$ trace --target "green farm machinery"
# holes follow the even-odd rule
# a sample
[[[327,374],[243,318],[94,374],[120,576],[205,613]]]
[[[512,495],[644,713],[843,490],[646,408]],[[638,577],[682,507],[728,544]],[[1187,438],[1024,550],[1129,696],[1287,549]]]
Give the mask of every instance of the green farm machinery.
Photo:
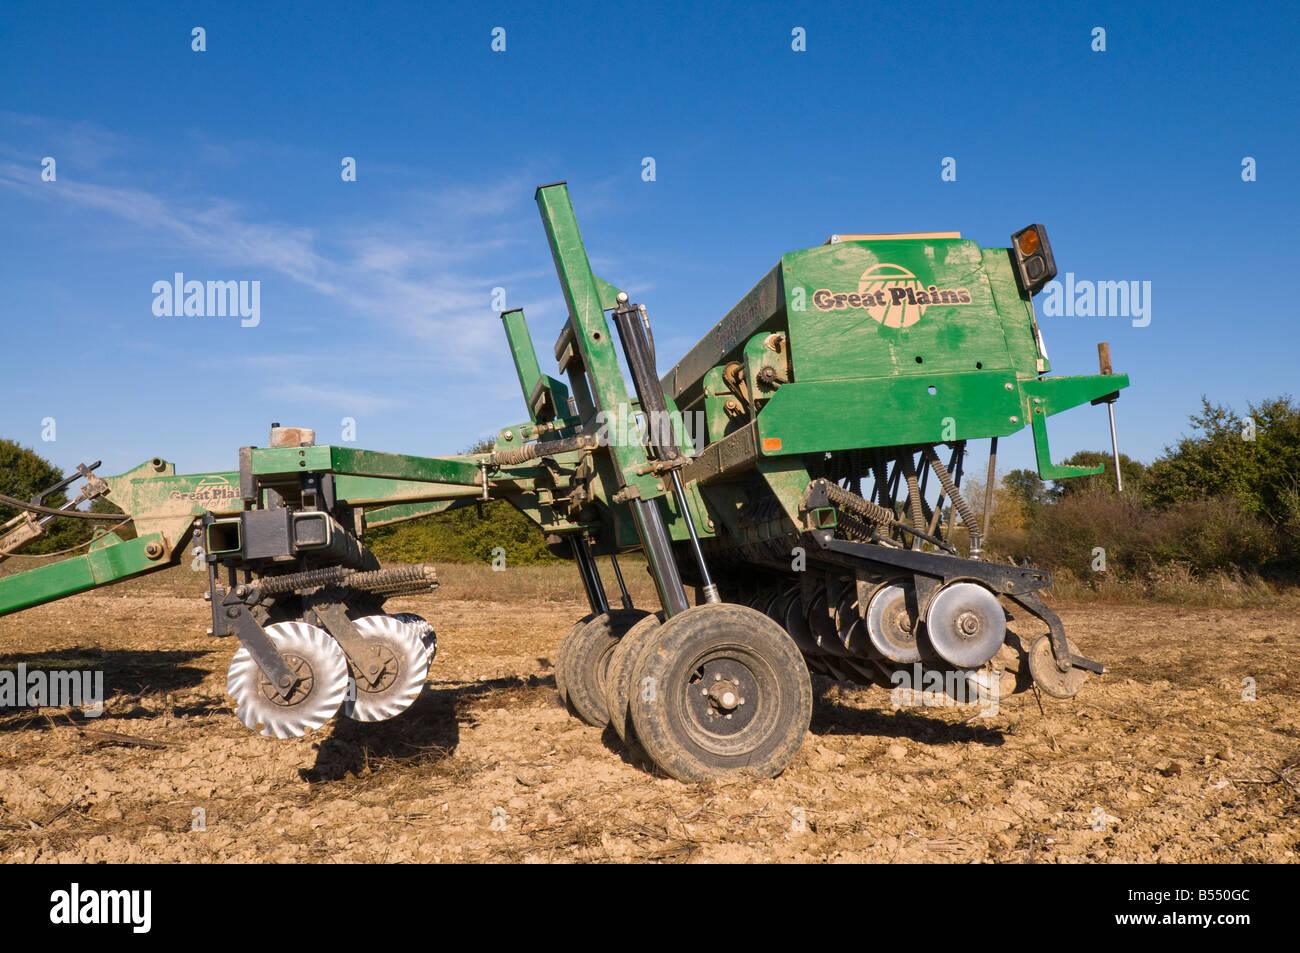
[[[527,408],[527,419],[501,429],[488,453],[422,457],[316,444],[312,431],[274,425],[268,446],[241,448],[236,471],[184,475],[158,457],[121,476],[100,478],[87,466],[58,487],[83,479],[81,494],[64,508],[3,498],[23,511],[0,530],[0,558],[41,534],[40,524],[87,499],[107,497],[133,522],[135,537],[101,532],[84,553],[0,579],[0,615],[190,559],[207,574],[213,634],[239,640],[227,687],[241,721],[268,736],[299,737],[337,715],[370,722],[395,717],[421,692],[436,647],[431,625],[419,617],[384,612],[386,598],[437,587],[431,565],[381,566],[364,542],[367,529],[502,498],[534,520],[552,551],[575,562],[591,609],[562,640],[556,659],[556,687],[572,713],[640,747],[668,775],[690,781],[744,771],[771,776],[790,764],[810,723],[813,699],[810,675],[889,687],[921,674],[947,685],[996,691],[1011,609],[1037,619],[1046,632],[1021,649],[1025,670],[1047,695],[1070,698],[1101,665],[1080,655],[1039,593],[1052,582],[1048,572],[983,559],[986,530],[961,488],[967,442],[990,441],[990,487],[998,439],[1030,426],[1041,477],[1057,480],[1101,471],[1052,463],[1046,419],[1073,406],[1113,402],[1128,380],[1107,365],[1096,376],[1052,377],[1031,300],[1056,271],[1046,233],[1038,224],[1014,233],[1009,248],[985,248],[954,233],[834,236],[823,245],[786,254],[678,363],[660,374],[647,310],[592,272],[564,182],[539,188],[537,199],[569,313],[554,348],[558,376],[543,373],[521,310],[501,314]],[[654,583],[658,604],[634,609],[616,557],[639,551]],[[611,556],[620,605],[610,603],[597,557]]]

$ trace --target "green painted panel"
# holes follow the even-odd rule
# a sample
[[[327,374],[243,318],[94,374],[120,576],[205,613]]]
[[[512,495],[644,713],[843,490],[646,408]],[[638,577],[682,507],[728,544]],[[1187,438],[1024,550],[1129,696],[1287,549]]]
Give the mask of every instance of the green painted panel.
[[[1044,357],[1041,369],[1037,363],[1040,357],[1034,335],[1034,314],[1028,298],[1021,292],[1012,267],[1009,249],[983,249],[984,269],[999,312],[1011,362],[1021,378],[1029,378],[1050,370],[1050,365]]]
[[[957,239],[909,239],[843,242],[787,254],[782,259],[795,381],[927,375],[947,372],[1004,370],[1012,366],[1000,318],[983,266],[983,254],[977,243]]]
[[[933,443],[1007,435],[1024,427],[1019,391],[1010,372],[977,374],[933,374],[928,376],[849,381],[798,382],[782,387],[758,415],[760,451],[767,456],[918,443]],[[779,449],[764,443],[775,438],[781,441]]]

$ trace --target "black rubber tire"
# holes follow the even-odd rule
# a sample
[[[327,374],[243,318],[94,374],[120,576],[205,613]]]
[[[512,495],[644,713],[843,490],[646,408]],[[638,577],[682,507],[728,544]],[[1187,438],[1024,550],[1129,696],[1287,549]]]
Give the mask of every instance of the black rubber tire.
[[[621,740],[626,744],[633,744],[635,736],[631,718],[630,700],[635,687],[633,676],[642,652],[662,623],[658,616],[652,615],[638,621],[621,639],[611,655],[605,678],[606,709],[610,716],[610,723]]]
[[[562,705],[570,709],[564,677],[565,667],[564,661],[568,655],[570,643],[578,631],[595,618],[595,614],[590,614],[575,622],[568,632],[561,641],[555,653],[554,666],[556,688]]]
[[[564,679],[567,702],[573,713],[591,726],[603,728],[610,722],[605,699],[605,676],[611,656],[621,637],[649,613],[639,610],[616,610],[610,613],[596,616],[575,632],[569,641],[564,660]]]
[[[766,615],[746,607],[723,603],[692,607],[665,622],[641,657],[633,677],[637,686],[652,678],[656,691],[636,693],[631,703],[636,738],[660,770],[681,781],[700,781],[741,773],[774,778],[792,762],[811,723],[812,691],[807,666],[794,640]],[[735,723],[713,707],[709,698],[710,673],[718,677],[722,671],[736,688],[741,703],[730,710]]]

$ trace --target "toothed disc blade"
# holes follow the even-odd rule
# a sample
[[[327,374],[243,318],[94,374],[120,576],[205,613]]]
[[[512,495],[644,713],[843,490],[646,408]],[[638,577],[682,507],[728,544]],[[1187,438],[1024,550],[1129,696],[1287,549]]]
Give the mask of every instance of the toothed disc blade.
[[[322,628],[300,621],[288,621],[268,625],[265,630],[272,643],[300,681],[287,698],[281,697],[245,647],[236,652],[228,671],[227,692],[234,701],[237,717],[249,728],[267,737],[284,738],[298,737],[325,724],[337,713],[347,691],[348,675],[346,657],[336,642]]]
[[[343,715],[358,721],[375,722],[393,718],[411,705],[423,689],[427,677],[430,661],[425,645],[413,626],[390,615],[381,614],[363,617],[354,621],[355,628],[368,645],[376,645],[379,650],[377,654],[364,659],[353,659],[349,665],[355,687],[343,704]],[[375,673],[358,671],[357,664],[380,667]]]
[[[423,617],[413,613],[393,613],[392,617],[412,626],[424,645],[431,664],[436,655],[437,647],[437,637],[432,625]]]

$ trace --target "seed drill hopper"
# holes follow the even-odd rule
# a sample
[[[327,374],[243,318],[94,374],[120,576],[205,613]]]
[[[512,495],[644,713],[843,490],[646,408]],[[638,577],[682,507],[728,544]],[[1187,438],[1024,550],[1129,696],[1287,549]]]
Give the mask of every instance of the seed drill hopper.
[[[105,495],[133,519],[136,539],[101,534],[86,554],[0,579],[0,615],[192,557],[208,573],[213,633],[240,641],[227,684],[241,721],[270,736],[298,736],[336,715],[376,721],[401,713],[422,687],[434,649],[433,629],[422,618],[384,613],[385,598],[437,586],[429,565],[381,567],[364,544],[366,529],[492,499],[506,499],[536,522],[552,551],[575,561],[591,609],[564,637],[556,657],[557,687],[572,713],[639,745],[664,772],[687,781],[743,771],[775,775],[795,757],[812,715],[811,671],[833,679],[890,687],[940,684],[985,696],[1002,690],[998,663],[1012,611],[1036,618],[1046,632],[1020,650],[1024,669],[1047,695],[1070,698],[1101,665],[1080,655],[1041,596],[1049,573],[983,559],[985,528],[961,488],[967,442],[989,440],[991,478],[998,439],[1030,427],[1042,478],[1058,480],[1101,470],[1053,464],[1046,418],[1082,403],[1112,403],[1128,377],[1110,373],[1053,379],[1031,300],[1056,271],[1046,233],[1036,224],[1014,234],[1009,248],[985,248],[954,233],[835,236],[824,245],[786,254],[681,360],[660,376],[648,312],[592,272],[564,182],[539,188],[537,199],[569,313],[554,348],[557,376],[543,373],[521,310],[501,315],[528,411],[527,419],[500,430],[491,452],[428,458],[316,444],[310,431],[276,427],[267,448],[242,448],[235,472],[180,475],[161,458],[102,481],[85,467],[82,498]],[[658,604],[634,609],[616,557],[639,552],[654,583]],[[0,536],[0,556],[32,537],[31,523],[56,511],[35,501]],[[613,606],[595,557],[609,555],[619,591]]]

